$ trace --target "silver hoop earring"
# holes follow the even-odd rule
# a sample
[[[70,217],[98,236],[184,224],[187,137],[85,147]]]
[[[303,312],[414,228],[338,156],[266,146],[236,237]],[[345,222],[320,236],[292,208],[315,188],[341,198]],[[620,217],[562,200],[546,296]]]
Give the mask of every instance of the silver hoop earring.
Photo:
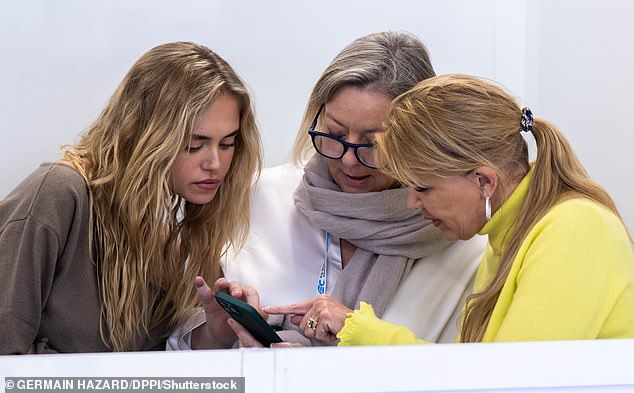
[[[491,218],[491,204],[490,197],[488,196],[486,196],[485,203],[485,215],[486,221],[489,221]]]

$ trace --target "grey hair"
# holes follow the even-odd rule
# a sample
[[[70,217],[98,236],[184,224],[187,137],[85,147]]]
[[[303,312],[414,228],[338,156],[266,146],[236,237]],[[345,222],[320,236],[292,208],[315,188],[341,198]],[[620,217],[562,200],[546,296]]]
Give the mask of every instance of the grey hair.
[[[378,32],[357,39],[343,49],[332,61],[324,71],[315,85],[309,99],[292,152],[292,160],[298,164],[306,160],[311,154],[311,145],[307,130],[312,120],[322,104],[327,103],[339,88],[346,86],[353,86],[370,90],[374,92],[381,93],[393,98],[409,90],[422,80],[435,76],[428,51],[423,43],[414,35],[404,32]]]

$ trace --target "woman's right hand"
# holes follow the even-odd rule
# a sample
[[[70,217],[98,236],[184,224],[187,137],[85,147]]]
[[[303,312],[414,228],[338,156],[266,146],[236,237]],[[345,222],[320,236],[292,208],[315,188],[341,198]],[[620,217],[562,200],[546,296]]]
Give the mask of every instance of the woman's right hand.
[[[292,314],[290,321],[299,327],[303,332],[306,337],[313,337],[323,342],[331,343],[337,340],[337,334],[343,328],[346,318],[353,311],[332,297],[327,295],[320,295],[316,297],[302,302],[286,306],[266,307],[263,309],[270,314]]]
[[[205,312],[206,318],[206,323],[198,327],[192,333],[192,349],[205,349],[228,348],[236,341],[237,337],[233,330],[227,323],[229,316],[218,303],[215,298],[214,294],[220,291],[225,292],[248,303],[261,313],[265,319],[269,316],[260,310],[259,295],[255,289],[235,281],[229,281],[224,278],[218,279],[214,284],[213,291],[201,276],[195,278],[194,283]]]

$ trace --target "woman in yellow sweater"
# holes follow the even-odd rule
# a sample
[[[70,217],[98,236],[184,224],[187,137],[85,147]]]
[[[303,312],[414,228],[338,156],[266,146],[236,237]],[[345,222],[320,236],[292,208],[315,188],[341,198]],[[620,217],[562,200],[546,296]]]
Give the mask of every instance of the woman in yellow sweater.
[[[447,240],[468,239],[478,233],[488,235],[489,244],[477,273],[474,289],[465,306],[458,342],[477,342],[623,338],[634,338],[634,258],[631,238],[610,196],[590,179],[565,138],[551,123],[533,116],[528,108],[520,109],[512,96],[494,84],[466,75],[444,75],[425,80],[393,101],[385,133],[377,137],[377,154],[386,172],[410,187],[409,206],[420,209],[422,216],[431,220]],[[322,296],[300,304],[266,310],[270,312],[288,312],[302,315],[301,327],[315,336],[327,340],[338,338],[341,345],[367,345],[412,344],[424,342],[406,328],[377,319],[370,305],[362,303],[360,309],[350,312],[330,298]],[[529,165],[527,148],[521,132],[532,133],[537,143],[537,160]]]

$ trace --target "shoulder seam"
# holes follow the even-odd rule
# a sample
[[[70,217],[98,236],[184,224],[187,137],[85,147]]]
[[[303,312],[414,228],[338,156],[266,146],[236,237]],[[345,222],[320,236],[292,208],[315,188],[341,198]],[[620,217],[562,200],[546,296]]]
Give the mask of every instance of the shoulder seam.
[[[25,222],[30,219],[41,225],[54,234],[57,240],[57,243],[60,244],[60,236],[54,228],[53,228],[48,224],[40,220],[29,212],[26,217],[21,219],[8,221],[0,231],[0,234],[4,232],[8,226],[12,224],[21,222]]]

